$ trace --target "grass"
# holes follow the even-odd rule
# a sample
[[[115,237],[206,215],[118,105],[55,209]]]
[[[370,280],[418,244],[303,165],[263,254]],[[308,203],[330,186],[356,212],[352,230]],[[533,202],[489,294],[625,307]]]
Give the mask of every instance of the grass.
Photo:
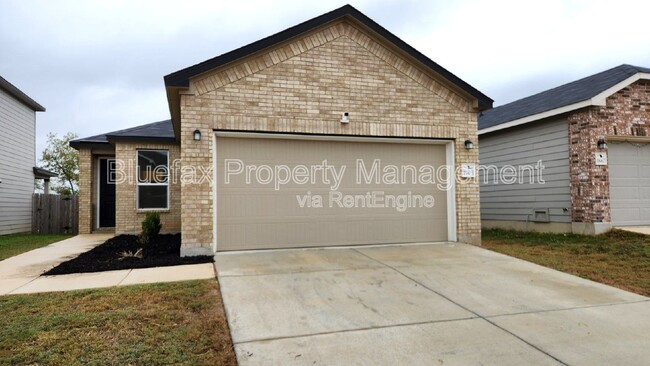
[[[237,365],[220,295],[217,280],[207,280],[67,292],[27,295],[15,295],[0,297],[0,313],[4,314],[0,327],[0,364],[63,365]]]
[[[1,260],[35,249],[45,246],[52,243],[66,239],[72,236],[68,234],[42,234],[20,233],[0,236],[0,260]]]
[[[586,278],[650,297],[650,236],[618,230],[614,230],[597,236],[589,236],[573,234],[557,234],[509,231],[496,229],[483,230],[482,243],[484,247],[495,251]]]

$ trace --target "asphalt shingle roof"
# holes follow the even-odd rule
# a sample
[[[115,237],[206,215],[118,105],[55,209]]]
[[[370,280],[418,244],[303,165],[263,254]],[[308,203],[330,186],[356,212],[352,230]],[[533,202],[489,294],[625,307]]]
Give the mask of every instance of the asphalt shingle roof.
[[[495,126],[529,116],[588,100],[615,85],[640,72],[645,73],[650,73],[650,68],[641,67],[624,64],[616,67],[552,89],[483,112],[479,115],[478,124],[479,130]]]
[[[156,140],[175,141],[175,136],[171,120],[164,120],[130,128],[93,136],[73,140],[69,143],[73,147],[78,148],[86,144],[109,144],[111,140]]]

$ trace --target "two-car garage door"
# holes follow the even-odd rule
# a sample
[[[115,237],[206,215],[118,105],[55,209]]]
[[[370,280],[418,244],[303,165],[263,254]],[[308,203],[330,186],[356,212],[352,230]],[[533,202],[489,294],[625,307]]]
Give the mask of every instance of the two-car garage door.
[[[650,225],[650,143],[624,143],[610,142],[609,147],[609,168],[610,190],[611,220],[613,226]]]
[[[447,165],[448,143],[417,140],[396,142],[382,139],[326,140],[299,138],[274,138],[244,134],[238,135],[216,134],[216,205],[217,251],[255,249],[444,241],[453,238],[455,228],[453,222],[453,200],[447,198],[454,190],[448,190],[446,172],[440,169],[434,179],[438,184],[430,184],[426,169],[420,171],[421,167],[438,167]]]

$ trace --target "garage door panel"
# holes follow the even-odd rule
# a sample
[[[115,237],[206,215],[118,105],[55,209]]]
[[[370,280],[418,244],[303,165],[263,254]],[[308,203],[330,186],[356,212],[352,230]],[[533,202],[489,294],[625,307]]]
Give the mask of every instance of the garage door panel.
[[[265,248],[304,247],[392,243],[411,242],[426,242],[431,241],[431,235],[446,234],[446,232],[425,231],[433,226],[429,221],[419,220],[397,230],[387,231],[383,229],[388,226],[394,226],[392,220],[378,221],[359,227],[354,221],[342,225],[338,222],[339,230],[331,232],[325,223],[305,222],[296,222],[280,227],[271,223],[265,224],[252,224],[248,223],[232,224],[220,226],[223,232],[219,239],[223,241],[226,247],[221,247],[220,250],[235,250]],[[226,243],[246,243],[246,246],[232,248]],[[280,243],[280,246],[268,243]]]
[[[639,209],[635,208],[618,208],[616,209],[612,208],[612,217],[616,217],[619,222],[636,221],[639,219]]]
[[[618,187],[610,189],[610,194],[616,198],[619,204],[628,203],[623,201],[638,200],[640,193],[637,187],[631,187]]]
[[[384,184],[356,184],[356,159],[363,159],[369,171],[374,159],[380,159],[382,165],[390,164],[399,165],[410,164],[416,166],[427,165],[440,166],[446,163],[444,145],[422,144],[404,144],[368,142],[325,141],[282,139],[217,137],[217,251],[232,250],[297,247],[438,241],[447,241],[447,192],[433,185],[411,184],[388,185]],[[248,185],[241,176],[233,176],[227,185],[223,174],[225,159],[240,159],[246,165],[287,165],[290,169],[298,165],[311,166],[321,164],[323,160],[336,167],[347,166],[338,191],[345,195],[363,194],[377,190],[389,195],[403,195],[409,193],[422,196],[431,195],[435,198],[434,208],[411,207],[400,213],[395,207],[374,208],[370,207],[341,208],[334,202],[330,208],[329,196],[333,182],[326,184],[317,179],[315,183],[299,184],[289,181],[276,190],[272,184],[262,184],[253,178]],[[322,196],[323,208],[300,207],[297,196],[303,197],[309,193]]]
[[[645,221],[650,222],[650,208],[644,208],[640,210],[640,218]],[[650,205],[650,202],[645,202],[644,204],[646,205]]]
[[[613,225],[618,226],[643,225],[650,225],[650,147],[647,143],[643,144],[620,143],[612,142],[609,146],[609,165],[611,220]]]
[[[638,173],[639,169],[636,165],[632,166],[628,165],[621,165],[616,168],[616,173],[621,175],[621,179],[629,179],[638,177]],[[610,161],[610,164],[617,164],[615,163],[611,163]],[[627,164],[630,162],[626,163]]]

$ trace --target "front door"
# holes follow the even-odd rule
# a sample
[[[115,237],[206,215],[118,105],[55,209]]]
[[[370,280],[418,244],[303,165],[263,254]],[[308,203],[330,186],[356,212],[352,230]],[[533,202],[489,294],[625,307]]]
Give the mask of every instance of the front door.
[[[115,161],[116,160],[103,158],[99,160],[99,176],[100,180],[99,185],[99,227],[115,227],[116,205],[115,174],[114,175]]]

